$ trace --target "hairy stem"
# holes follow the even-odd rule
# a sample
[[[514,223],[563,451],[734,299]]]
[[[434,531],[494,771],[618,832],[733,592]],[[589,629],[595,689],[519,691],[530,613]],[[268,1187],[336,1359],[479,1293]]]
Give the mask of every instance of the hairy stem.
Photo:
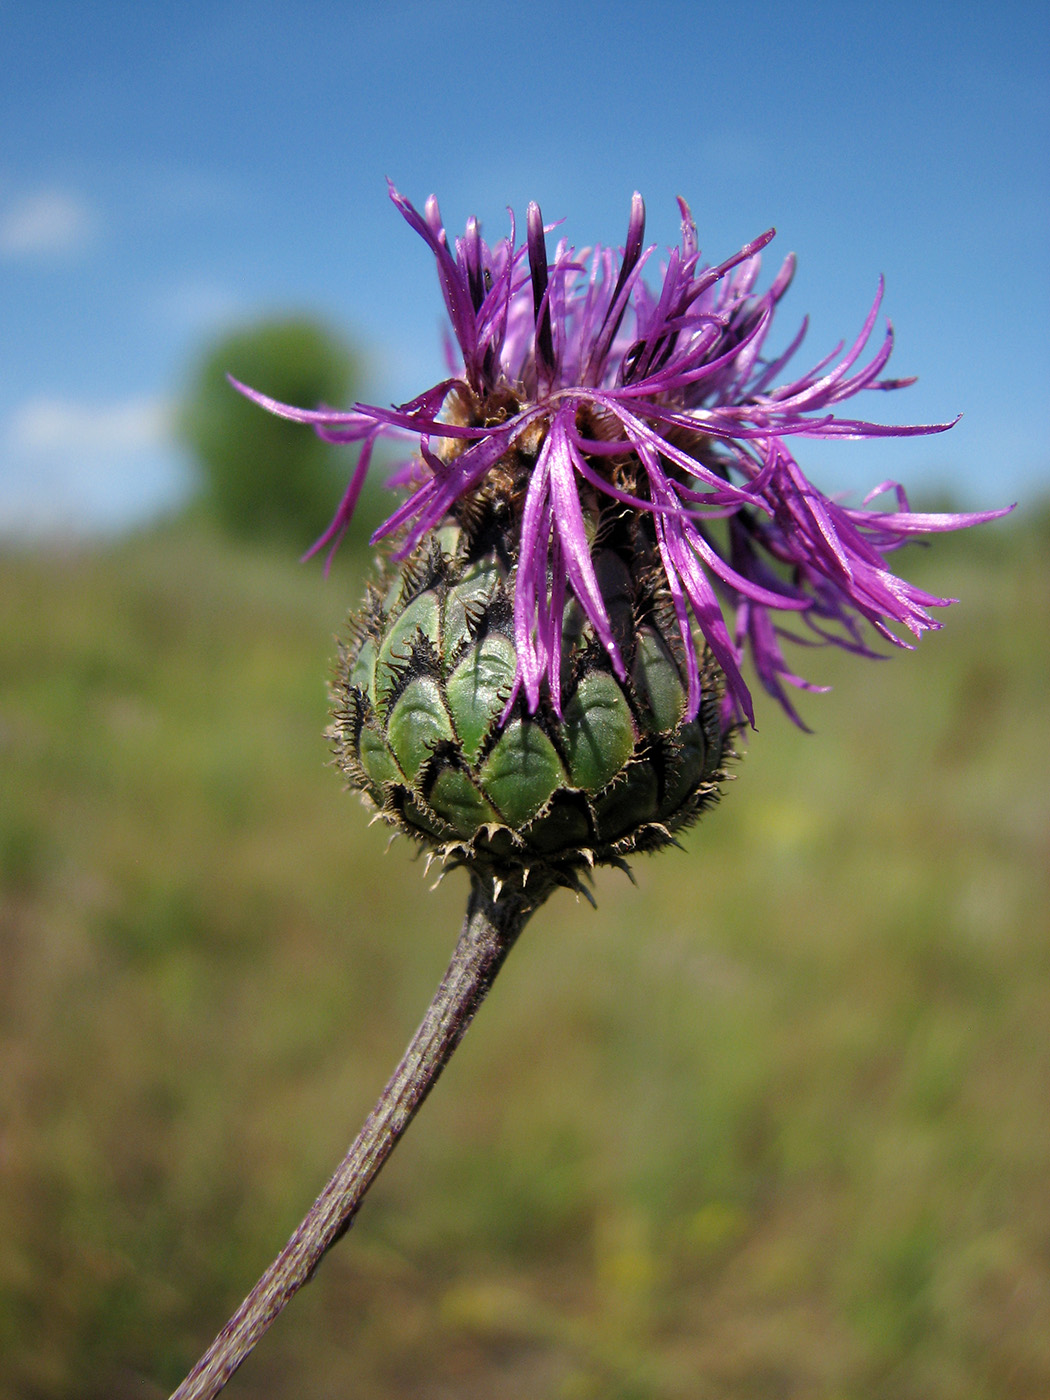
[[[463,928],[447,972],[405,1054],[341,1164],[281,1252],[177,1390],[170,1400],[208,1400],[218,1394],[300,1287],[309,1281],[325,1253],[348,1229],[365,1194],[458,1045],[528,917],[546,893],[530,889],[527,901],[520,890],[505,888],[493,894],[475,876]]]

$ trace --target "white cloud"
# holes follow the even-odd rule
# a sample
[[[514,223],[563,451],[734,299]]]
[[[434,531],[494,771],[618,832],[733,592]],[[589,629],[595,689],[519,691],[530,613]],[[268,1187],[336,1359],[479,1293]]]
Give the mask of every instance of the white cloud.
[[[8,205],[0,215],[0,254],[10,257],[76,253],[89,243],[97,230],[98,222],[95,212],[79,197],[59,189],[50,189],[23,196]]]
[[[251,308],[230,289],[216,282],[201,278],[189,278],[160,292],[154,303],[154,311],[161,320],[182,330],[198,332],[215,330],[247,317]]]
[[[104,533],[133,526],[181,504],[190,489],[190,475],[172,441],[172,405],[162,398],[145,396],[106,403],[39,397],[17,406],[0,429],[0,536]]]
[[[142,397],[104,404],[40,397],[28,401],[16,409],[10,420],[7,437],[15,452],[126,452],[151,448],[167,443],[171,437],[172,407],[168,401],[158,397]]]

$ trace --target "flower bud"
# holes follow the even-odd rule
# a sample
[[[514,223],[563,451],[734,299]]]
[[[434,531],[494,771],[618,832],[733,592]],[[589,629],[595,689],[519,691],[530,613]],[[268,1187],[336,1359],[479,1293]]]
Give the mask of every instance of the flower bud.
[[[716,800],[728,747],[722,723],[723,680],[708,654],[701,663],[701,699],[695,719],[687,719],[688,684],[679,628],[647,522],[631,511],[603,523],[593,554],[594,571],[624,670],[622,678],[576,597],[566,593],[562,611],[557,696],[548,686],[534,711],[515,682],[517,671],[513,599],[517,574],[516,529],[496,526],[491,509],[481,523],[450,521],[398,566],[389,566],[352,622],[333,688],[334,721],[330,732],[342,772],[388,824],[426,845],[443,860],[487,870],[497,879],[538,869],[557,882],[575,885],[579,869],[662,847]]]

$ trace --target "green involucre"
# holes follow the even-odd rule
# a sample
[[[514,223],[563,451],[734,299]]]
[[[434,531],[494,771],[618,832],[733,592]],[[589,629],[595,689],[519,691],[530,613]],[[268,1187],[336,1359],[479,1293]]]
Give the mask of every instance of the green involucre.
[[[442,857],[489,868],[497,876],[537,866],[572,883],[574,870],[664,845],[717,797],[724,755],[720,675],[709,660],[704,669],[704,695],[698,720],[683,724],[686,702],[684,666],[672,608],[655,583],[644,539],[624,530],[594,551],[595,570],[628,674],[620,681],[571,595],[566,602],[563,633],[561,719],[546,694],[535,714],[528,713],[520,696],[505,717],[516,668],[513,622],[514,558],[499,530],[469,532],[452,523],[397,569],[388,568],[352,625],[335,680],[333,740],[338,761],[350,781],[391,825],[434,848]]]

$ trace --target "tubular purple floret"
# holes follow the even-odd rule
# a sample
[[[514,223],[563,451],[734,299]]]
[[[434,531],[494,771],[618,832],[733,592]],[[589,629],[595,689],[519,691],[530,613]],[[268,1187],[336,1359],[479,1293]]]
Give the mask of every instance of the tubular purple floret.
[[[595,385],[601,382],[606,366],[606,361],[628,305],[633,284],[641,271],[643,263],[643,246],[645,223],[645,207],[641,195],[636,191],[632,197],[631,212],[626,240],[619,270],[603,319],[589,356],[583,383]]]
[[[552,383],[555,367],[555,358],[552,334],[548,271],[543,222],[538,205],[533,202],[528,205],[527,217],[528,251],[532,285],[535,325],[535,351],[538,377],[541,373],[546,384]]]
[[[783,686],[820,690],[787,668],[774,619],[779,612],[800,612],[816,645],[829,642],[870,655],[858,632],[862,620],[895,645],[908,645],[891,630],[897,623],[916,636],[939,625],[926,609],[948,604],[893,576],[883,556],[920,535],[958,529],[1000,517],[1006,510],[949,514],[913,513],[902,489],[885,481],[855,509],[825,498],[806,478],[787,445],[792,437],[861,439],[941,433],[957,422],[884,426],[830,411],[863,390],[891,391],[914,381],[880,377],[893,349],[892,324],[867,364],[856,368],[878,322],[883,281],[850,348],[841,344],[796,380],[775,384],[807,334],[806,319],[784,352],[769,360],[762,354],[776,311],[795,274],[794,254],[785,259],[766,292],[755,294],[762,251],[775,235],[771,228],[714,268],[700,265],[693,215],[680,199],[681,246],[670,251],[656,295],[641,278],[653,248],[644,249],[645,203],[635,193],[623,250],[574,248],[562,237],[550,262],[539,206],[528,207],[525,244],[516,247],[512,212],[510,237],[488,246],[474,218],[451,246],[433,196],[421,213],[390,184],[391,200],[432,251],[461,366],[456,373],[407,403],[387,408],[357,403],[346,411],[296,408],[230,381],[269,412],[309,425],[326,440],[362,444],[361,455],[332,523],[309,553],[337,544],[351,518],[378,439],[417,440],[417,456],[396,475],[412,491],[373,537],[397,537],[397,558],[406,556],[525,441],[539,444],[522,502],[514,607],[517,667],[513,689],[535,713],[545,687],[560,714],[560,602],[570,588],[619,676],[624,671],[591,560],[586,518],[596,495],[649,515],[686,659],[690,718],[700,704],[700,668],[691,629],[696,624],[727,677],[727,713],[753,721],[752,701],[739,666],[748,653],[763,687],[801,724]],[[627,457],[637,465],[632,481],[616,483],[612,464]],[[728,548],[704,528],[713,518],[728,518]],[[514,406],[509,417],[485,411],[492,396]],[[888,489],[896,494],[896,509],[867,508]],[[593,418],[608,426],[609,440],[588,427]]]

